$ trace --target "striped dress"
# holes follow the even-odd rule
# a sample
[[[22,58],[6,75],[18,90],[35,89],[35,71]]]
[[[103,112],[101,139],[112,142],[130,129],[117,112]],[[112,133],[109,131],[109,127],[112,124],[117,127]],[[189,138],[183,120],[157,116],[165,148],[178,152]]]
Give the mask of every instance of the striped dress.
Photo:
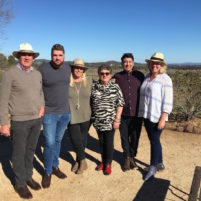
[[[140,101],[138,117],[144,117],[145,119],[149,119],[151,122],[155,123],[159,122],[160,117],[163,111],[169,114],[172,110],[173,104],[173,87],[171,78],[168,75],[164,73],[156,76],[157,77],[150,82],[149,83],[150,75],[150,74],[147,75],[142,85],[141,84],[140,95]],[[168,115],[166,120],[167,121],[168,119]]]
[[[96,130],[102,131],[111,130],[113,129],[113,125],[116,114],[117,107],[119,106],[123,107],[124,105],[124,101],[122,93],[120,87],[116,84],[109,81],[107,85],[103,85],[98,81],[97,81],[93,83],[92,88],[91,98],[92,114],[92,118],[93,124]]]

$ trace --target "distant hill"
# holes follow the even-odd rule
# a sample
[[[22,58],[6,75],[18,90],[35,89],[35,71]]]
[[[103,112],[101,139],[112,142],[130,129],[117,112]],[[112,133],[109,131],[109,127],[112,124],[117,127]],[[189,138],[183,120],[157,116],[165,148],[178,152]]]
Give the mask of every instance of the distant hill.
[[[172,63],[168,64],[168,68],[179,69],[196,69],[201,68],[201,63],[186,62],[184,63]],[[103,64],[108,65],[112,67],[117,68],[121,67],[121,62],[110,60],[112,61],[98,62],[86,62],[85,64],[90,67],[92,68],[96,68],[101,65]],[[49,62],[49,60],[43,59],[36,59],[34,62],[34,63],[36,66],[40,66],[41,64]],[[135,62],[135,67],[138,68],[146,68],[146,64],[144,63],[139,63]],[[68,61],[65,63],[71,64],[74,62],[72,61]]]

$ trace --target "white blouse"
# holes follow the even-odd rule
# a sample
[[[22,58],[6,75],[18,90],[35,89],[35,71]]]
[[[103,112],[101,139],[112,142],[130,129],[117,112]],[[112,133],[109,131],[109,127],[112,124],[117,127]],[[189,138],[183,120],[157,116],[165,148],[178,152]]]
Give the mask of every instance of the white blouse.
[[[140,98],[139,111],[138,116],[141,117],[148,119],[152,122],[155,123],[159,122],[162,113],[165,112],[169,114],[172,110],[173,104],[173,87],[171,78],[166,74],[164,73],[158,75],[151,81],[149,81],[150,77],[150,74],[147,75],[142,85],[141,84],[140,94]],[[168,116],[167,115],[166,121],[168,120]]]

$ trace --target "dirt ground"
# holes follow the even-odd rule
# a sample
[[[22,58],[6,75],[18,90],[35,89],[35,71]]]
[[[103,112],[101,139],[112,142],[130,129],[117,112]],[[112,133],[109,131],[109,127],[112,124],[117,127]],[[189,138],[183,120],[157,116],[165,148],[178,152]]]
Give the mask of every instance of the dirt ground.
[[[164,130],[161,140],[162,142],[164,163],[167,168],[162,172],[157,173],[155,179],[144,183],[143,178],[145,174],[144,168],[149,165],[150,155],[150,145],[144,127],[142,131],[137,158],[139,168],[125,172],[121,171],[122,155],[119,132],[117,131],[115,135],[115,146],[114,159],[112,165],[112,174],[108,176],[103,175],[103,172],[96,172],[95,168],[100,159],[99,146],[95,130],[91,126],[88,142],[88,148],[86,148],[88,168],[82,175],[77,175],[71,172],[71,168],[75,157],[67,132],[63,138],[60,162],[60,169],[67,173],[68,179],[61,180],[54,176],[52,176],[51,188],[37,191],[31,190],[33,197],[33,201],[81,201],[133,201],[173,201],[188,200],[188,196],[190,191],[196,165],[201,167],[201,135],[190,134],[172,131],[168,130]],[[10,161],[11,146],[9,140],[0,140],[0,157],[1,161],[0,176],[0,201],[16,201],[21,200],[15,191],[12,185],[13,179],[13,174]],[[34,171],[33,176],[36,181],[41,182],[43,172],[42,159],[42,139],[40,139],[37,149],[34,164]]]

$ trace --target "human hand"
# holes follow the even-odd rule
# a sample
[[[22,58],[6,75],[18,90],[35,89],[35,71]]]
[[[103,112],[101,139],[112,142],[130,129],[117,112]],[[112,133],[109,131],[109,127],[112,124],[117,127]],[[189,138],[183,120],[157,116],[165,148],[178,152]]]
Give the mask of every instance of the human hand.
[[[114,122],[113,127],[115,129],[119,129],[120,123],[121,122]]]
[[[0,129],[1,136],[2,135],[6,137],[9,137],[10,135],[10,129],[8,125],[2,125]]]
[[[44,106],[41,106],[41,108],[39,114],[39,118],[43,117],[44,115]]]
[[[161,130],[165,128],[165,122],[166,124],[165,119],[160,119],[158,125],[158,129]]]

